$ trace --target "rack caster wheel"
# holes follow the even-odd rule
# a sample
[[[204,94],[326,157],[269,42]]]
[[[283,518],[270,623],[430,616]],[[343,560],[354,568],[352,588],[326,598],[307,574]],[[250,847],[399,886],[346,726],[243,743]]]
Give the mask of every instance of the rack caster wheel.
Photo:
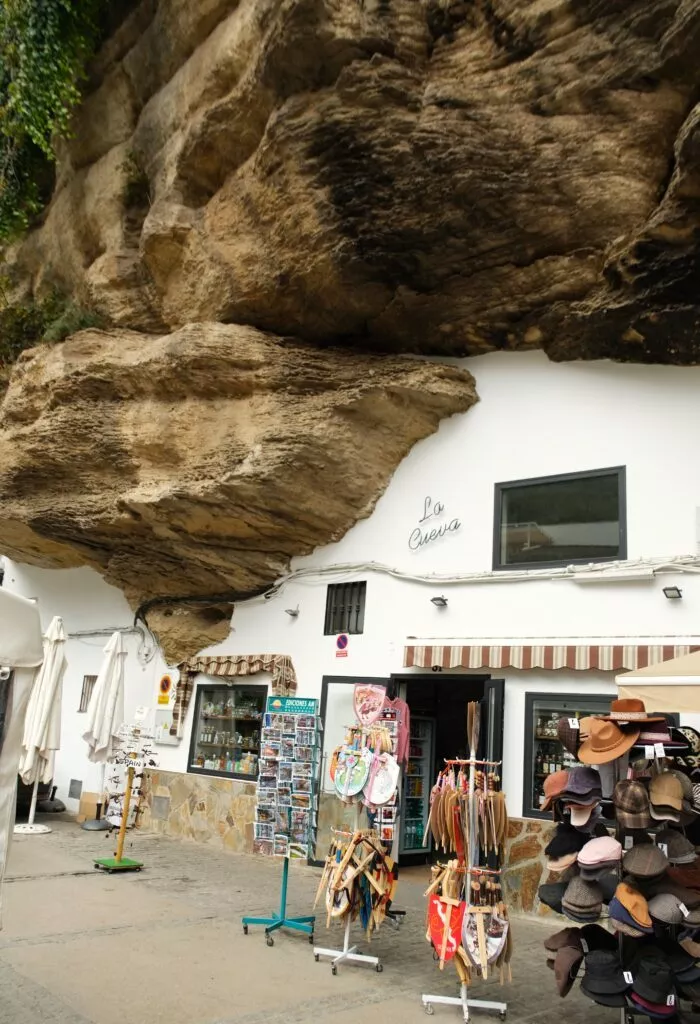
[[[314,937],[313,933],[311,933],[308,938],[309,944],[313,945],[314,943]]]
[[[501,1011],[499,1014],[499,1018],[502,1022],[506,1020],[506,1011]]]
[[[332,964],[331,967],[331,972],[333,976],[337,975],[337,966],[334,964]]]
[[[424,1008],[427,1015],[433,1015],[434,1013],[434,1008],[432,1004],[431,1003],[427,1003]]]
[[[320,958],[320,955],[316,953],[315,955],[314,953],[314,958],[316,962],[319,962]]]
[[[274,940],[271,934],[266,933],[266,943],[268,947],[270,947],[274,946]]]
[[[244,935],[248,935],[249,933],[249,929],[248,925],[243,925],[243,931]]]
[[[382,973],[383,971],[383,965],[380,963],[376,965],[376,972],[378,973]]]

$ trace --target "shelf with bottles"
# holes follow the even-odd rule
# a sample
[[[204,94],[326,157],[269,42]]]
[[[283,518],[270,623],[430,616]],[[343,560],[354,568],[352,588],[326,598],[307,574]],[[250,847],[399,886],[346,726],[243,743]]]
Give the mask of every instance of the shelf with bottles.
[[[268,687],[257,685],[201,684],[197,687],[194,719],[188,763],[190,772],[220,775],[253,780],[257,778],[261,743],[261,726]]]

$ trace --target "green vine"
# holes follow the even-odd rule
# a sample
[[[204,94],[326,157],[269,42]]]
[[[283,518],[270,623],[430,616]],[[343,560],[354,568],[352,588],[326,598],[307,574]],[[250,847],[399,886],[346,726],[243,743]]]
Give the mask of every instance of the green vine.
[[[100,14],[109,0],[0,0],[0,241],[9,239],[25,230],[49,197],[53,183],[52,164],[54,158],[52,145],[55,138],[69,136],[72,111],[80,99],[79,87],[88,61],[100,37]]]

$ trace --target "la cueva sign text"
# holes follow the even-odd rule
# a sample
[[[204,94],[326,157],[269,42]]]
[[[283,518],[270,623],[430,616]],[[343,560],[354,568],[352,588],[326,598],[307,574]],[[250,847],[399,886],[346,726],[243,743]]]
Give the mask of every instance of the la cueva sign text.
[[[409,536],[408,543],[410,550],[416,551],[437,540],[451,533],[455,533],[461,528],[461,521],[457,518],[448,519],[444,504],[427,496],[424,501],[422,518]]]

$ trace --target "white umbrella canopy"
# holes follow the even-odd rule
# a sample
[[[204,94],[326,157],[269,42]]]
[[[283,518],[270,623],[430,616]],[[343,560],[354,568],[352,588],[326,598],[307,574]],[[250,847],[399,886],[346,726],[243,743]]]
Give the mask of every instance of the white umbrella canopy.
[[[66,664],[64,647],[66,639],[62,619],[55,615],[50,624],[44,638],[44,660],[34,682],[28,704],[22,743],[23,750],[19,766],[19,774],[25,784],[51,781],[54,771],[55,752],[59,749],[60,741],[62,679]]]
[[[673,711],[696,714],[700,713],[700,651],[624,673],[615,677],[620,698],[634,698],[643,700],[647,711]]]
[[[118,731],[124,721],[124,662],[126,655],[121,632],[115,631],[104,649],[105,656],[93,689],[87,712],[87,728],[82,738],[88,743],[88,758],[95,763],[104,763],[112,759],[118,740]]]

